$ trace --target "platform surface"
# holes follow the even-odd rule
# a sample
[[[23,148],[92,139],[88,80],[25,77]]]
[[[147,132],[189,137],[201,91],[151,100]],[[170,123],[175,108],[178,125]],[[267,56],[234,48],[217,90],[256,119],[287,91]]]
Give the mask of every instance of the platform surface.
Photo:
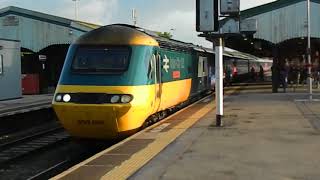
[[[215,107],[212,99],[206,99],[154,126],[147,129],[77,165],[52,179],[180,179],[221,179],[225,180],[250,179],[278,179],[289,180],[306,179],[315,180],[320,178],[320,158],[318,154],[320,150],[320,102],[312,102],[294,101],[298,99],[304,99],[305,95],[298,93],[284,93],[272,94],[270,89],[245,87],[238,93],[225,97],[225,106],[224,127],[218,128],[213,126],[215,118]]]
[[[22,113],[30,111],[38,110],[43,108],[47,108],[51,107],[51,105],[53,94],[45,94],[41,95],[26,95],[22,96],[22,98],[8,100],[4,100],[0,101],[0,117]]]
[[[250,179],[254,180],[259,179],[273,180],[277,179],[286,180],[296,180],[301,179],[316,180],[320,178],[320,156],[318,155],[320,151],[320,134],[319,130],[320,126],[320,102],[297,102],[296,99],[301,99],[306,98],[300,94],[292,94],[249,93],[247,94],[240,93],[239,95],[231,96],[226,99],[225,114],[224,122],[226,127],[220,128],[216,128],[211,126],[214,119],[214,111],[209,113],[155,158],[133,175],[130,179],[215,179],[234,180],[241,179],[246,180]]]

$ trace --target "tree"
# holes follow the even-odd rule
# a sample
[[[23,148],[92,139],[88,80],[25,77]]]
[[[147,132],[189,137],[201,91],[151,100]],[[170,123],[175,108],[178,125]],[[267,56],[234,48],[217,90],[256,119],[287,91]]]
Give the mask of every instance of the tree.
[[[169,39],[173,38],[172,37],[172,36],[170,32],[162,32],[164,33],[160,32],[157,32],[157,34],[161,37]]]

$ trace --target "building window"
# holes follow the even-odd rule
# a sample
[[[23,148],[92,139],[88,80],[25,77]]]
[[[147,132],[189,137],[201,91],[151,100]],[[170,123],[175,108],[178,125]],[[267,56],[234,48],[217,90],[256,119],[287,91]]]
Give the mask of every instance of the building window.
[[[0,55],[0,75],[4,74],[3,73],[3,55]]]

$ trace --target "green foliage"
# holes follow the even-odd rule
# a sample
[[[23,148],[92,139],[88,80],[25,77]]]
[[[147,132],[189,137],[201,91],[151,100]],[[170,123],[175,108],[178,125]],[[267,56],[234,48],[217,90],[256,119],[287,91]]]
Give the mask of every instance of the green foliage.
[[[157,34],[161,37],[169,39],[173,38],[172,37],[172,36],[170,32],[162,32],[164,33],[160,32],[157,32]]]

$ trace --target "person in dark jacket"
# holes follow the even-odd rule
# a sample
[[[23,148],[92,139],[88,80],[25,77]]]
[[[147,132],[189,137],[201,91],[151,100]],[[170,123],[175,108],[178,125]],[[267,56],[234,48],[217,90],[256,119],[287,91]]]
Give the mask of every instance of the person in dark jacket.
[[[264,70],[262,66],[263,65],[260,65],[260,69],[259,73],[260,81],[264,81]]]
[[[255,69],[252,65],[250,72],[251,76],[251,79],[254,83],[256,74],[255,72]]]
[[[286,67],[284,65],[282,68],[281,66],[280,73],[280,82],[283,88],[283,92],[285,93],[286,91],[288,79],[288,71]]]

